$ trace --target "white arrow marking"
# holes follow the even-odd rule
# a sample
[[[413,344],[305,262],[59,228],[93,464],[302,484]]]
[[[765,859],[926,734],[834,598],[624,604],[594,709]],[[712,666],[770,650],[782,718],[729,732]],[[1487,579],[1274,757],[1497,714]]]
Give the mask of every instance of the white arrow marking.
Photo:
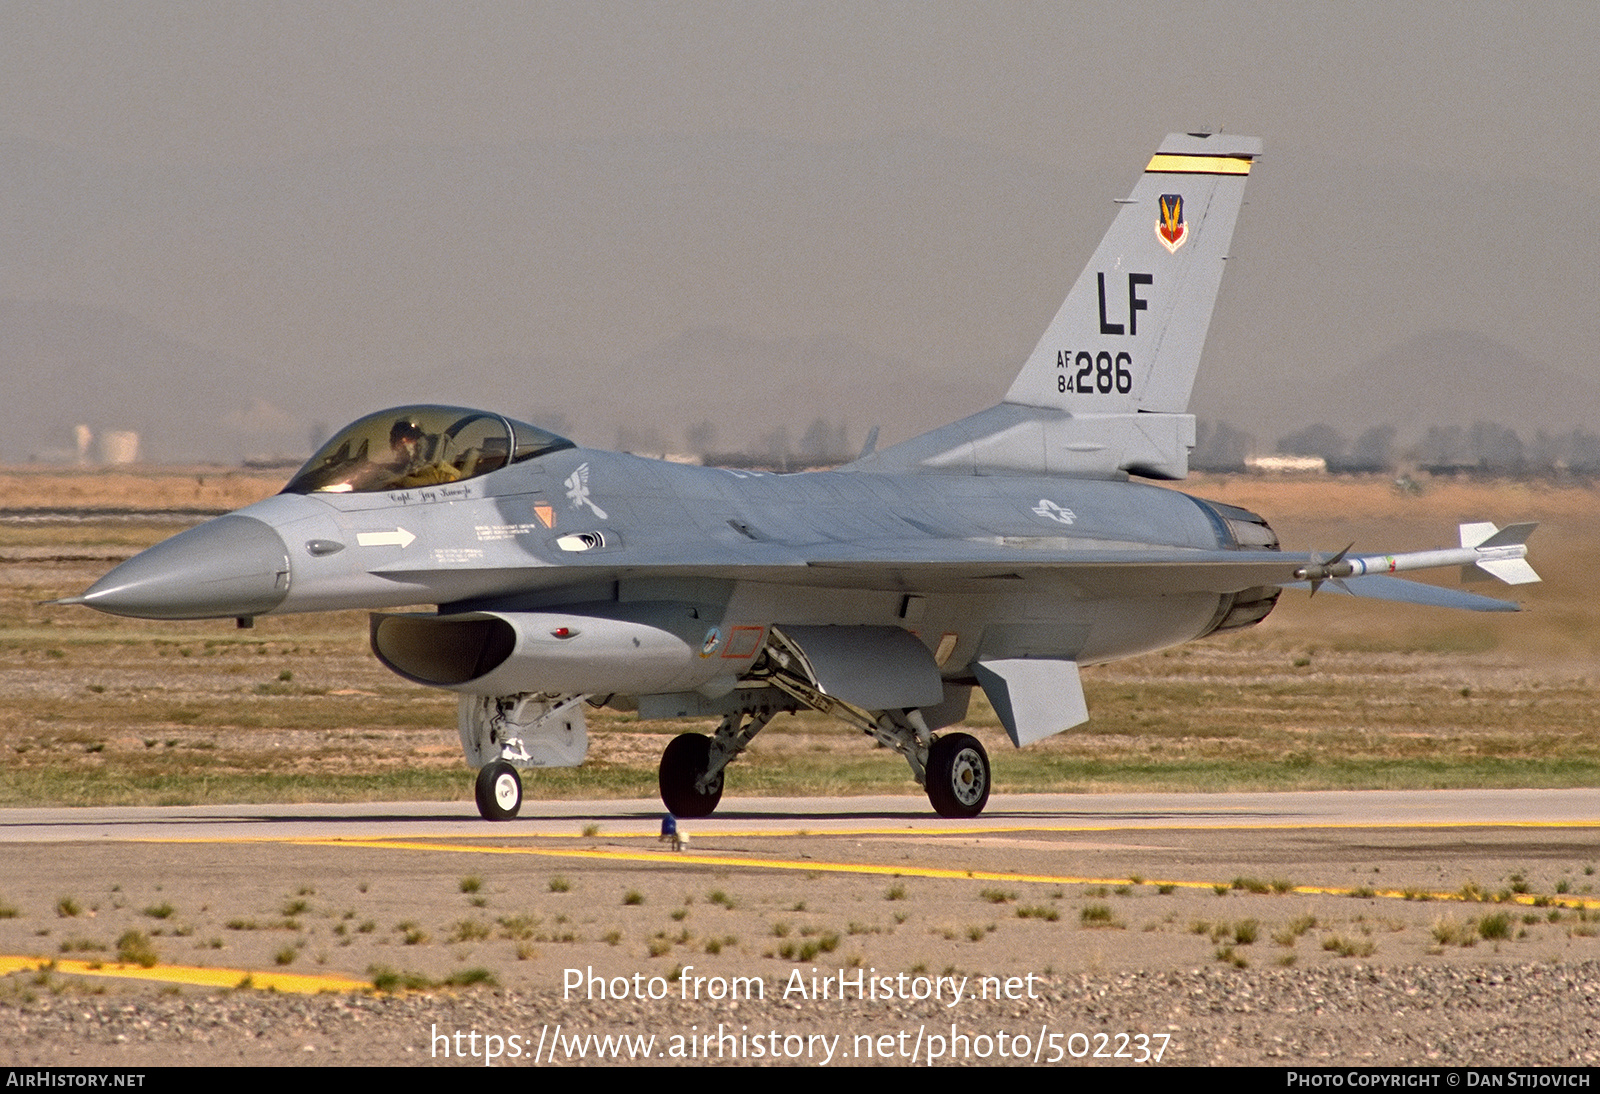
[[[416,536],[403,528],[397,526],[393,532],[363,532],[357,534],[357,543],[361,546],[398,546],[403,549],[416,539]]]

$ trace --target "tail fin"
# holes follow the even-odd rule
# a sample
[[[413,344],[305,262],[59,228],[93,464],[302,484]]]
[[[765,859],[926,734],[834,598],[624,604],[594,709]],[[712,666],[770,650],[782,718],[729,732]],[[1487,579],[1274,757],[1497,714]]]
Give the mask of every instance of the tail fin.
[[[1087,478],[1118,478],[1133,474],[1162,479],[1182,479],[1195,441],[1195,421],[1186,411],[1247,177],[1262,145],[1256,138],[1219,135],[1169,135],[1153,157],[1089,263],[1001,404],[855,461],[853,470],[977,474],[1045,474]]]
[[[1246,181],[1262,143],[1257,139],[1218,134],[1209,136],[1169,135],[1157,150],[1094,255],[1005,397],[1007,403],[1066,410],[1076,415],[1143,412],[1182,414],[1186,411]]]
[[[1492,523],[1464,523],[1459,526],[1461,548],[1475,548],[1480,557],[1462,566],[1462,581],[1486,580],[1484,575],[1490,575],[1507,584],[1525,584],[1542,580],[1525,559],[1525,543],[1538,524],[1530,523],[1513,524],[1502,530]]]

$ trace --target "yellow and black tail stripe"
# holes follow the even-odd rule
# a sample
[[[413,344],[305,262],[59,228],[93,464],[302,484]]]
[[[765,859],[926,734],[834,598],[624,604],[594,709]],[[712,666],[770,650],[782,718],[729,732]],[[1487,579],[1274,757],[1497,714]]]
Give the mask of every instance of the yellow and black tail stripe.
[[[1147,173],[1203,174],[1222,175],[1249,175],[1252,163],[1251,157],[1197,155],[1166,153],[1156,153],[1145,168]]]

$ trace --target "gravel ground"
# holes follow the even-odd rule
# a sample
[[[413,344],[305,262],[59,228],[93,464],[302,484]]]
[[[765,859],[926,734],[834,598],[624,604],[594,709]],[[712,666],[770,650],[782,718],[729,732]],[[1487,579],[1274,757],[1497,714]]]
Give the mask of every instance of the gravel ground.
[[[1095,1052],[1161,1055],[1160,1063],[1184,1065],[1593,1065],[1600,1061],[1600,962],[1484,968],[1437,967],[1378,970],[1368,966],[1243,970],[1220,968],[1075,976],[1034,986],[1037,999],[1018,1002],[909,1003],[876,1001],[783,1002],[779,982],[768,982],[766,1001],[717,1004],[691,1001],[561,1002],[558,993],[472,991],[457,995],[289,996],[252,992],[205,995],[137,994],[90,997],[57,994],[0,1003],[0,1053],[8,1064],[132,1067],[179,1064],[483,1064],[486,1048],[507,1053],[499,1064],[547,1066],[558,1023],[563,1047],[589,1034],[656,1038],[644,1055],[659,1063],[771,1063],[773,1048],[789,1064],[831,1064],[927,1064],[930,1051],[944,1052],[937,1064],[985,1064],[1058,1060],[1062,1064],[1134,1064],[1135,1059],[1095,1059]],[[591,1040],[586,1061],[557,1050],[555,1065],[600,1062]],[[690,1039],[711,1033],[711,1045]],[[720,1058],[714,1035],[724,1033]]]
[[[482,968],[501,985],[392,994],[289,995],[259,990],[228,991],[29,971],[0,978],[0,1064],[136,1067],[169,1064],[482,1064],[491,1045],[503,1065],[628,1062],[639,1043],[607,1052],[593,1037],[655,1038],[642,1052],[652,1063],[927,1064],[1041,1063],[1227,1065],[1564,1065],[1600,1063],[1600,947],[1586,895],[1556,907],[1404,899],[1345,888],[1287,893],[1245,888],[992,881],[885,874],[954,860],[1027,872],[1070,865],[1091,875],[1164,866],[1200,880],[1276,862],[1310,885],[1358,882],[1442,890],[1467,863],[1498,883],[1519,863],[1541,892],[1563,877],[1586,889],[1578,857],[1588,845],[1589,829],[1472,831],[1326,829],[1239,832],[1142,832],[1143,848],[1111,835],[1073,844],[1057,835],[703,837],[701,851],[815,860],[816,873],[484,854],[460,840],[404,851],[262,842],[11,844],[11,918],[0,919],[0,951],[113,961],[123,931],[145,931],[165,962],[369,979],[379,966],[436,980]],[[605,837],[530,842],[527,850],[639,850],[638,842]],[[839,872],[829,862],[875,867],[877,876]],[[759,978],[760,992],[734,988],[734,977]],[[74,891],[78,905],[65,917],[55,902]]]

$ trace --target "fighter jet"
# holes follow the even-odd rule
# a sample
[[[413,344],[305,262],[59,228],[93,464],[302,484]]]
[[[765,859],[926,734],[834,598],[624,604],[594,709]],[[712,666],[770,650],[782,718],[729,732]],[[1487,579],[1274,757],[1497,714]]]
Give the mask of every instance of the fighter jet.
[[[274,613],[370,608],[370,645],[381,662],[407,680],[460,693],[459,733],[484,818],[512,819],[522,804],[521,769],[580,764],[587,750],[585,708],[608,706],[651,720],[720,718],[716,734],[682,733],[666,747],[658,768],[662,800],[677,817],[708,816],[721,800],[727,767],[778,713],[823,711],[902,755],[941,816],[975,817],[991,795],[991,762],[977,738],[955,731],[980,687],[1018,748],[1088,720],[1078,669],[1261,622],[1288,585],[1475,610],[1514,610],[1515,604],[1386,576],[1404,570],[1454,565],[1516,583],[1539,580],[1524,558],[1529,526],[1462,525],[1459,549],[1392,555],[1289,553],[1261,515],[1141,481],[1184,479],[1196,424],[1186,410],[1245,185],[1262,149],[1252,137],[1169,135],[1146,165],[1106,235],[1000,404],[832,470],[782,475],[683,465],[592,449],[500,413],[427,404],[383,410],[344,427],[275,496],[189,530],[128,560],[68,602],[139,619],[253,618]]]

